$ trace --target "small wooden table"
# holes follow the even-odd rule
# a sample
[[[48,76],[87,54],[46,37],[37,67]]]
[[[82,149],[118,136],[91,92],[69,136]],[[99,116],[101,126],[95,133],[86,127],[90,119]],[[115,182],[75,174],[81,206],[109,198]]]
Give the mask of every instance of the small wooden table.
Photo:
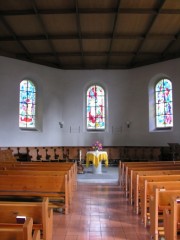
[[[105,162],[105,165],[107,168],[108,164],[108,156],[106,151],[88,151],[86,154],[86,167],[90,166],[89,165],[89,162],[92,161],[93,165],[93,173],[97,174],[101,174],[102,172],[102,160],[106,161]]]

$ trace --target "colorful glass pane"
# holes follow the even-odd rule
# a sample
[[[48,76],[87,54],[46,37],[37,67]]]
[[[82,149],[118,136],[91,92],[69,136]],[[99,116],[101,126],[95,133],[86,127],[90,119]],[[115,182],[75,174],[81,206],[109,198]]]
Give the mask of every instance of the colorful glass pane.
[[[102,129],[101,130],[105,129],[105,98],[104,89],[100,86],[96,85],[92,85],[87,91],[87,103],[86,101],[87,107],[87,129],[96,130]]]
[[[155,93],[156,101],[156,126],[157,128],[161,128],[172,127],[173,125],[173,111],[172,92],[172,84],[170,80],[166,79],[161,79],[156,85],[155,89],[156,95]]]
[[[36,89],[34,85],[31,81],[27,80],[23,80],[20,84],[20,93],[19,112],[19,127],[22,128],[35,128],[36,124],[35,120],[36,106]]]

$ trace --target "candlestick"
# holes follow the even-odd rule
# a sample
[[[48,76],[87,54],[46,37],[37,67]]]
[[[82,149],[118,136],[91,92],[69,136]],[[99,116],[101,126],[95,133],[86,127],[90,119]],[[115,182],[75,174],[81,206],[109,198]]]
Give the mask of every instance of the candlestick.
[[[80,160],[81,162],[81,159],[82,153],[80,149],[79,154]]]

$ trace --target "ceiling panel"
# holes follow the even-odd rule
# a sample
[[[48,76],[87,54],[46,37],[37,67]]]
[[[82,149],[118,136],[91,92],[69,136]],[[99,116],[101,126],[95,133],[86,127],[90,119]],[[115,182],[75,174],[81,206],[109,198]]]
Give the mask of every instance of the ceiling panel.
[[[112,49],[113,52],[127,52],[131,53],[136,51],[137,48],[141,41],[141,40],[137,38],[138,39],[114,39]]]
[[[102,0],[34,0],[28,1],[16,0],[1,1],[0,8],[0,55],[10,57],[62,69],[127,69],[163,61],[180,57],[180,0],[174,0]]]
[[[107,33],[112,32],[112,29],[114,21],[114,14],[80,14],[80,21],[81,29],[82,33]]]
[[[145,15],[147,14],[119,14],[118,17],[116,32],[122,34],[139,34],[144,33],[147,27],[148,23],[151,19],[151,15],[149,14]]]
[[[102,0],[104,1],[100,0],[78,0],[78,4],[80,8],[87,8],[92,9],[96,8],[94,9],[99,8],[116,8],[116,6],[118,2],[118,0]]]
[[[64,14],[60,15],[56,14],[51,14],[53,15],[42,15],[41,17],[43,22],[46,27],[47,32],[50,34],[56,34],[61,33],[61,34],[65,33],[69,33],[69,34],[73,33],[77,33],[76,16],[75,14]]]
[[[36,16],[32,15],[20,15],[16,16],[8,16],[4,18],[7,24],[12,30],[16,35],[28,35],[43,34],[43,31],[40,25]]]
[[[110,39],[83,39],[83,50],[86,52],[107,52],[109,49],[110,43]]]
[[[79,43],[78,39],[61,39],[57,40],[53,40],[52,42],[54,46],[56,51],[59,53],[64,53],[62,52],[71,53],[72,51],[72,55],[74,52],[79,52],[80,50]]]
[[[50,47],[47,41],[45,40],[42,40],[38,41],[22,41],[23,45],[27,48],[28,51],[34,54],[37,53],[47,53],[51,51]]]
[[[162,53],[168,45],[170,41],[166,39],[157,40],[155,39],[148,39],[150,40],[146,40],[142,48],[141,47],[141,52],[145,52],[154,53],[159,52],[157,53]]]
[[[180,14],[173,14],[173,16],[170,14],[160,14],[156,19],[150,32],[151,33],[168,34],[174,35],[178,32],[180,31]]]

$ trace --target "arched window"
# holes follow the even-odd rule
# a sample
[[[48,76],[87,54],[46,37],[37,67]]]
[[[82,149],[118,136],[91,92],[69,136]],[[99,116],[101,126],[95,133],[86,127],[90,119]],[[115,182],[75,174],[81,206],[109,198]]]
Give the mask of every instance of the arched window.
[[[161,79],[160,82],[159,80],[155,86],[155,95],[156,113],[156,128],[169,128],[173,127],[173,110],[172,85],[171,81],[167,79]]]
[[[105,124],[106,126],[105,117],[105,93],[104,89],[100,86],[96,85],[93,85],[88,88],[86,96],[86,112],[87,120],[86,118],[87,126],[87,130],[105,130]]]
[[[20,88],[19,107],[19,126],[20,128],[31,129],[36,128],[36,88],[33,82],[29,80],[22,80],[20,84]]]

